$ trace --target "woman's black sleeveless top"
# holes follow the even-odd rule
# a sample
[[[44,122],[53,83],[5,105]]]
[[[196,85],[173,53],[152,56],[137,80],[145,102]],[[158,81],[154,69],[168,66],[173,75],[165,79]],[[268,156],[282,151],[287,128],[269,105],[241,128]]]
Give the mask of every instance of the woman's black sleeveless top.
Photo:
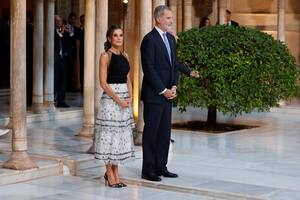
[[[118,54],[112,53],[111,58],[110,64],[108,68],[107,83],[113,84],[126,83],[127,81],[127,75],[130,69],[130,67],[128,61],[125,56],[121,53],[122,54]]]

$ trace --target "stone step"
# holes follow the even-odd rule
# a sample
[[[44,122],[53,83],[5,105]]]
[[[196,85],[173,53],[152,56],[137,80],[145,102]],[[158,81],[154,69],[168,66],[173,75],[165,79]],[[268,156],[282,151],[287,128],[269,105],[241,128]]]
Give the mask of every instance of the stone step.
[[[46,112],[39,114],[34,114],[30,112],[28,112],[27,119],[27,123],[41,122],[46,121],[50,121],[67,119],[74,118],[81,118],[83,113],[82,108],[77,107],[73,107],[71,108],[61,109],[57,109],[57,111],[53,112]],[[9,118],[7,113],[6,117],[4,117],[0,118],[0,127],[3,126],[4,126],[9,122]]]
[[[157,182],[148,181],[143,179],[138,179],[125,177],[121,179],[127,184],[147,187],[169,191],[179,192],[189,194],[198,195],[203,198],[203,197],[207,197],[208,199],[221,200],[269,200],[271,199],[260,197],[256,197],[242,194],[220,191],[209,189],[195,187],[191,187],[169,184]]]
[[[50,160],[54,162],[62,163],[62,164],[64,167],[65,174],[69,174],[75,176],[78,172],[78,171],[91,168],[98,167],[103,167],[105,166],[104,163],[95,162],[94,156],[95,155],[86,153],[87,154],[81,153],[83,154],[77,154],[64,157],[55,156],[43,155],[34,154],[30,154],[31,157],[35,159],[43,159]]]
[[[47,160],[38,160],[32,159],[35,161],[39,168],[38,169],[34,169],[22,171],[5,169],[1,168],[2,163],[0,163],[0,186],[5,185],[18,183],[36,179],[52,176],[62,175],[63,173],[63,164],[64,163],[55,161]]]

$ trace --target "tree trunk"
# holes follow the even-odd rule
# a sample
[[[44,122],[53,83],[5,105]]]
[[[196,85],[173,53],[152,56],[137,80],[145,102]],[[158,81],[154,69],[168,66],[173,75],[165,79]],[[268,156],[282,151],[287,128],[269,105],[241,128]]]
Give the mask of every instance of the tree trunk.
[[[208,109],[207,122],[207,126],[212,127],[215,125],[216,125],[217,115],[217,110],[215,106],[210,106]]]

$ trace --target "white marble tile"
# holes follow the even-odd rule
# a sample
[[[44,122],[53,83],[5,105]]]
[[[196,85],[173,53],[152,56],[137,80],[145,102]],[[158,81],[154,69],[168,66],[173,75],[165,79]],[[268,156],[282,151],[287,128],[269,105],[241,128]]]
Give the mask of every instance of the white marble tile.
[[[49,177],[45,179],[41,179],[32,181],[26,184],[51,188],[59,189],[63,188],[65,190],[76,190],[78,189],[97,185],[93,182],[89,181],[85,181],[81,178],[80,177],[64,176],[52,176],[54,177]]]
[[[235,193],[243,194],[253,196],[258,196],[270,194],[278,190],[277,188],[265,187],[254,185],[246,184],[242,184],[233,182],[214,180],[216,181],[212,181],[196,185],[196,187],[211,189],[219,191],[224,191],[228,192]]]
[[[59,189],[55,188],[44,187],[32,185],[22,183],[18,183],[20,184],[16,184],[3,186],[0,187],[0,199],[4,199],[4,197],[10,196],[14,198],[25,197],[23,198],[31,197],[29,198],[38,197],[42,197],[56,194],[61,193],[67,192],[67,190],[65,190],[62,188]]]
[[[273,200],[299,200],[300,198],[300,191],[288,190],[282,190],[268,197],[271,198]]]

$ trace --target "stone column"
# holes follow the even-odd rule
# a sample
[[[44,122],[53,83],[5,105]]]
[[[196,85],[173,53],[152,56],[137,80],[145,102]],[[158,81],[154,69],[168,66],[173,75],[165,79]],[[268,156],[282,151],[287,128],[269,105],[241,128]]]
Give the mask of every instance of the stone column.
[[[79,0],[79,16],[83,15],[85,12],[85,2],[83,0]]]
[[[192,29],[193,23],[193,16],[192,18],[193,9],[192,0],[184,0],[184,25],[183,29],[186,30],[190,29],[191,27]]]
[[[174,23],[177,23],[177,32],[182,32],[183,30],[183,0],[177,0],[177,19],[174,19]]]
[[[278,22],[277,20],[278,27],[278,31],[277,36],[278,34],[278,39],[283,42],[285,42],[285,0],[278,0]]]
[[[227,0],[219,0],[219,23],[222,24],[226,24],[226,14],[227,4]]]
[[[217,24],[218,20],[218,1],[216,0],[214,2],[213,0],[212,7],[212,12],[210,16],[209,16],[211,20],[211,24]]]
[[[44,40],[45,44],[44,53],[44,66],[45,70],[44,91],[44,105],[46,110],[50,112],[54,112],[55,111],[54,100],[54,27],[55,1],[56,0],[46,0],[45,7],[45,25]]]
[[[99,61],[101,53],[102,52],[104,51],[104,44],[106,40],[106,32],[108,28],[108,0],[103,0],[99,1],[96,1],[96,32],[95,41],[96,39],[95,48],[95,64],[96,62],[95,69],[95,95],[94,99],[95,103],[95,119],[97,116],[97,114],[100,107],[100,102],[101,96],[103,91],[100,86],[99,71]],[[95,145],[94,144],[95,140],[93,140],[93,144],[88,151],[88,153],[94,153],[94,149]]]
[[[153,0],[153,12],[155,8],[160,5],[166,5],[166,0]]]
[[[142,0],[144,1],[140,1],[140,42],[147,33],[151,31],[152,27],[152,0]],[[141,143],[142,133],[144,125],[143,116],[143,105],[141,101],[139,101],[138,116],[138,121],[137,128],[138,134],[135,140],[135,144],[140,145]],[[139,93],[141,90],[142,83],[143,77],[143,73],[141,65],[141,61],[140,64],[139,73]]]
[[[108,0],[103,0],[99,1],[96,1],[96,40],[95,55],[96,53],[95,60],[96,65],[95,68],[95,85],[96,83],[95,90],[95,115],[96,117],[100,104],[100,100],[102,92],[102,90],[100,86],[99,75],[99,61],[101,53],[102,52],[104,51],[104,44],[106,40],[106,34],[108,27]]]
[[[154,10],[157,6],[162,5],[166,5],[166,0],[153,0],[152,7],[154,13]],[[153,27],[155,24],[155,20],[153,17]]]
[[[37,168],[37,166],[29,157],[27,153],[26,115],[26,34],[23,33],[26,29],[26,1],[18,0],[11,0],[11,58],[12,84],[11,89],[12,101],[11,103],[13,123],[12,132],[12,152],[9,160],[4,163],[3,168],[13,169],[18,170],[23,170]]]
[[[169,6],[172,12],[173,16],[173,27],[172,25],[174,32],[175,30],[175,34],[177,34],[177,0],[169,0]]]
[[[43,47],[44,41],[43,35],[44,31],[44,0],[36,0],[34,4],[35,8],[34,11],[34,33],[33,60],[33,92],[32,105],[32,109],[34,113],[41,113],[43,110],[43,53],[44,45]]]
[[[83,96],[84,100],[83,105],[83,127],[78,136],[89,137],[93,137],[94,133],[94,113],[95,106],[94,108],[95,77],[95,5],[95,0],[85,0],[85,24],[84,43],[85,41],[84,48],[84,92]]]
[[[285,0],[278,0],[278,9],[277,26],[277,39],[282,42],[285,42]],[[283,100],[280,100],[279,103],[280,106],[284,106],[287,105],[287,102]]]

